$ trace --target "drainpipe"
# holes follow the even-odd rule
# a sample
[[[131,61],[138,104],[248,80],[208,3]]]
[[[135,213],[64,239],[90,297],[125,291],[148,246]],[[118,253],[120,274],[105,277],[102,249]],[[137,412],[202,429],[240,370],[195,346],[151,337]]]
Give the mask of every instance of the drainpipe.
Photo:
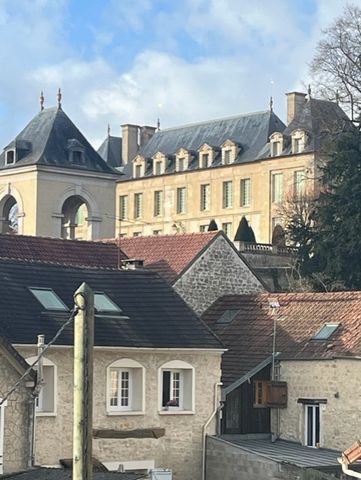
[[[28,464],[28,468],[33,468],[34,464],[35,456],[35,441],[36,419],[36,401],[39,396],[42,387],[43,381],[43,358],[41,357],[37,365],[37,372],[35,385],[31,395],[31,399],[29,401],[29,449]],[[45,345],[45,335],[38,335],[37,350],[38,356],[42,355]]]
[[[210,416],[202,428],[202,480],[205,480],[205,473],[206,445],[206,441],[207,429],[209,425],[217,413],[218,412],[223,408],[223,405],[218,405],[218,387],[220,387],[224,384],[222,382],[218,382],[214,384],[214,408]]]

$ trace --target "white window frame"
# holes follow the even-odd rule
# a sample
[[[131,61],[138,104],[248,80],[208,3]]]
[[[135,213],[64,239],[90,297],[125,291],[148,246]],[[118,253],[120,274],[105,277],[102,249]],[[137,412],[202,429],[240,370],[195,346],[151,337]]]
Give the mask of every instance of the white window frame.
[[[186,187],[178,187],[176,191],[176,213],[178,214],[182,214],[186,213],[187,207],[186,209],[187,197],[187,191]]]
[[[242,178],[240,181],[240,206],[243,207],[250,207],[251,203],[251,178],[247,177],[249,178]]]
[[[200,210],[203,211],[209,211],[210,209],[211,197],[210,190],[211,192],[211,187],[209,183],[205,184],[201,184],[200,189]]]
[[[306,174],[305,170],[296,170],[294,173],[294,195],[296,199],[300,199],[305,193],[306,189]]]
[[[153,215],[154,217],[158,217],[163,215],[163,191],[161,190],[155,190],[154,193],[154,200]]]
[[[232,222],[223,222],[222,225],[222,229],[224,233],[227,237],[231,239],[232,235]]]
[[[119,219],[122,220],[126,220],[130,217],[128,217],[129,213],[129,196],[127,195],[120,195],[119,200]]]
[[[205,152],[200,154],[200,168],[209,168],[210,164],[210,156],[209,152]]]
[[[6,149],[5,156],[5,164],[6,166],[10,165],[14,165],[15,164],[17,160],[17,155],[16,150],[15,148],[11,148],[7,150]],[[13,161],[9,162],[8,159],[8,155],[9,153],[13,153]]]
[[[113,362],[107,367],[106,396],[106,407],[107,415],[144,415],[145,411],[145,369],[143,365],[133,359],[123,358]],[[121,390],[121,386],[119,383],[119,373],[125,372],[129,372],[129,402],[127,406],[117,405],[111,405],[111,401],[112,397],[111,392],[111,375],[114,370],[118,373],[118,394]],[[140,390],[140,394],[135,393],[136,389]],[[121,399],[118,395],[118,401]],[[138,405],[134,404],[139,401]]]
[[[134,193],[134,219],[139,219],[143,218],[144,211],[144,201],[143,192],[138,192]]]
[[[57,370],[57,365],[49,359],[47,357],[43,357],[42,360],[43,365],[43,369],[49,367],[53,368],[53,409],[48,411],[43,410],[44,397],[44,386],[42,386],[39,394],[36,409],[36,416],[42,416],[46,417],[48,416],[52,417],[57,415],[57,377],[58,379]],[[37,356],[33,356],[26,359],[26,360],[29,365],[33,363],[37,358]],[[36,366],[34,368],[36,371]]]
[[[295,154],[299,154],[303,152],[304,151],[307,139],[306,132],[302,130],[296,130],[291,133],[292,138],[292,153]]]
[[[310,448],[317,448],[321,444],[322,422],[322,411],[320,403],[310,404],[305,403],[304,406],[304,445]],[[313,411],[312,436],[312,445],[308,445],[308,410],[310,407]],[[315,414],[318,407],[319,413],[319,441],[320,442],[316,442],[316,431]]]
[[[159,398],[158,402],[159,408],[159,414],[195,414],[195,370],[193,366],[185,361],[177,360],[172,360],[160,366],[158,372]],[[171,371],[170,386],[170,397],[173,387],[174,381],[173,374],[180,374],[180,397],[178,406],[170,406],[172,407],[163,406],[163,372],[167,371]],[[185,390],[187,388],[191,388],[191,392]],[[188,397],[187,401],[185,400],[187,395]],[[187,382],[188,387],[185,386]]]
[[[271,177],[272,203],[281,203],[283,199],[284,189],[284,179],[283,172],[274,172]],[[279,190],[279,192],[276,188],[276,178],[280,178],[280,183],[278,184]]]
[[[225,209],[229,208],[233,208],[233,181],[231,180],[227,180],[222,182],[222,208]]]

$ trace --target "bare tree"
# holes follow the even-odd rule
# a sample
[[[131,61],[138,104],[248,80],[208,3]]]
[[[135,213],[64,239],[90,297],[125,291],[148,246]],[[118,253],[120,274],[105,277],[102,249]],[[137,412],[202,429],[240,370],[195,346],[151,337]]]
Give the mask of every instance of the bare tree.
[[[329,100],[336,100],[340,102],[345,109],[350,115],[352,120],[358,122],[361,109],[361,9],[354,5],[348,5],[345,9],[343,15],[336,20],[333,25],[323,31],[323,39],[319,42],[315,56],[311,64],[311,70],[315,83],[315,88],[318,94]]]

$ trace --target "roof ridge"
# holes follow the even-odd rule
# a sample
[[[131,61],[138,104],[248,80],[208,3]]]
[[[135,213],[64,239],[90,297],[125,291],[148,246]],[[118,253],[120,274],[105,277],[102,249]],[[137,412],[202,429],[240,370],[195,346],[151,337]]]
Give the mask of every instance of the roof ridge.
[[[136,241],[140,241],[140,239],[146,239],[153,238],[151,239],[162,238],[177,238],[184,237],[212,235],[217,235],[222,230],[215,230],[217,231],[197,232],[187,232],[175,233],[152,235],[153,234],[146,235],[142,235],[135,237],[121,237],[120,242],[127,240],[133,241],[133,239]],[[98,241],[107,243],[109,242],[116,241],[120,238],[116,237],[109,239],[102,239]]]
[[[0,233],[0,243],[2,238],[23,238],[35,240],[45,240],[56,241],[60,243],[63,242],[67,242],[75,244],[99,244],[103,243],[108,245],[109,243],[102,239],[95,241],[96,240],[70,239],[66,239],[54,237],[34,235],[20,234],[16,234]]]

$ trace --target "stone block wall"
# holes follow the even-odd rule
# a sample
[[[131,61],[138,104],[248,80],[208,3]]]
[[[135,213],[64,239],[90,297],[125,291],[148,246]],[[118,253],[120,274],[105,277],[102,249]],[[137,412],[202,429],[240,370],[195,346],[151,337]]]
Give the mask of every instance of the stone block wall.
[[[177,292],[199,316],[213,303],[221,296],[231,294],[240,294],[261,293],[265,291],[264,287],[258,279],[243,261],[225,238],[219,235],[211,245],[175,283],[174,287]]]
[[[29,402],[31,395],[31,389],[26,387],[25,382],[7,399],[7,404],[4,408],[4,423],[3,466],[4,473],[10,473],[24,470],[27,466],[29,451],[29,440],[28,436],[29,418]],[[4,396],[19,378],[20,374],[8,360],[4,355],[0,353],[0,398]]]
[[[320,432],[320,447],[336,449],[342,451],[348,447],[360,438],[361,424],[360,410],[361,400],[361,390],[360,375],[361,361],[356,359],[335,359],[335,360],[301,361],[281,361],[281,380],[288,383],[288,405],[286,409],[280,409],[280,428],[281,438],[304,443],[305,428],[304,423],[304,405],[296,401],[300,398],[315,399],[323,399],[328,401],[320,406],[321,425]],[[272,431],[276,431],[276,410],[272,410]]]
[[[172,468],[174,480],[201,480],[202,428],[213,411],[214,405],[214,384],[220,381],[220,369],[221,353],[201,352],[160,351],[138,352],[134,350],[95,349],[94,354],[94,403],[93,428],[98,429],[108,429],[127,430],[142,428],[165,428],[165,436],[158,439],[147,438],[143,439],[93,439],[93,453],[100,461],[122,463],[126,461],[145,460],[155,460],[155,468]],[[53,416],[38,416],[36,435],[36,461],[44,465],[57,465],[60,458],[72,458],[73,348],[52,348],[47,356],[57,367],[57,414]],[[111,363],[122,358],[134,359],[145,367],[145,414],[137,415],[108,415],[106,408],[106,370]],[[182,360],[191,364],[195,370],[195,414],[186,414],[170,412],[159,412],[158,394],[159,390],[158,369],[166,362],[171,360]],[[33,355],[36,351],[22,348],[25,358]],[[215,425],[211,425],[209,432],[214,432]]]

